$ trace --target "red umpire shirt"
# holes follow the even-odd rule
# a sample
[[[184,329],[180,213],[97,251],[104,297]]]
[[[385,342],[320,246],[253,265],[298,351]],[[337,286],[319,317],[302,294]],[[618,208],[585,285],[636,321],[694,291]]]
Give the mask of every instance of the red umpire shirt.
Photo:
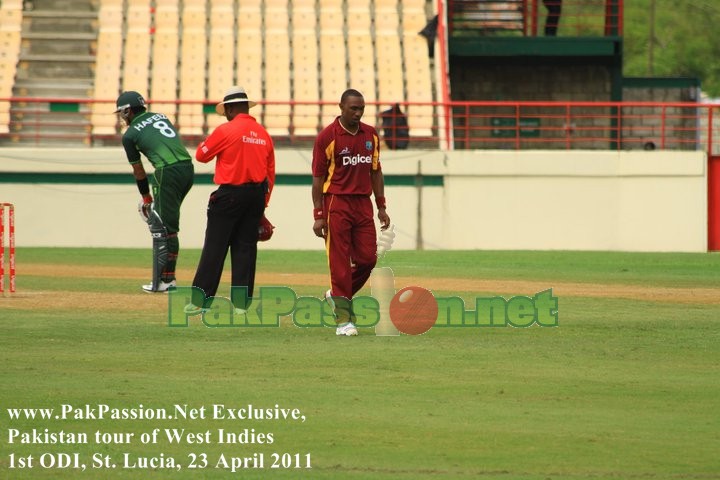
[[[196,158],[199,162],[207,163],[217,156],[214,178],[214,183],[220,185],[239,185],[247,183],[258,183],[268,178],[268,194],[266,200],[267,204],[274,185],[275,177],[275,159],[273,142],[265,130],[248,114],[237,114],[234,119],[217,127],[207,139],[198,146],[196,153]]]

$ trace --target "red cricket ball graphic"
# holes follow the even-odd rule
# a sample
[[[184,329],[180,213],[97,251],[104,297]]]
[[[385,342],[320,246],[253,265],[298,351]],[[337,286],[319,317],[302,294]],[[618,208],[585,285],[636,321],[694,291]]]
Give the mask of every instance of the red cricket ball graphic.
[[[430,291],[424,288],[416,286],[410,286],[399,290],[391,300],[389,310],[391,320],[399,332],[411,335],[419,335],[425,333],[433,326],[436,321],[438,313],[438,305],[436,300]]]

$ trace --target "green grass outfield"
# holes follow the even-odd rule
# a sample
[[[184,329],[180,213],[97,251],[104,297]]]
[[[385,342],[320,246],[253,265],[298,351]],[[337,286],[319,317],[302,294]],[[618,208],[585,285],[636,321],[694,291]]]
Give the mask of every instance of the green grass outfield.
[[[0,298],[0,357],[2,368],[0,399],[0,478],[372,478],[385,479],[486,478],[535,480],[558,479],[720,479],[720,255],[551,252],[389,252],[382,264],[428,288],[442,278],[491,281],[500,286],[482,291],[432,291],[445,296],[532,295],[545,288],[557,288],[559,327],[501,328],[434,328],[422,336],[375,337],[371,329],[362,329],[358,338],[337,338],[330,328],[298,328],[285,319],[279,328],[211,329],[192,319],[189,328],[168,328],[166,296],[143,294],[137,287],[149,278],[150,250],[56,249],[18,249],[18,292],[15,298]],[[175,404],[204,410],[206,419],[89,419],[55,419],[63,403],[78,408],[165,409],[173,415]],[[259,272],[325,274],[326,266],[323,252],[260,252]],[[300,409],[306,421],[210,419],[214,403],[237,409],[248,407]],[[10,443],[11,432],[88,433],[88,445]],[[182,470],[122,468],[124,455],[173,458]],[[273,434],[273,443],[218,443],[218,431]],[[252,457],[264,453],[264,468],[231,471],[218,465],[220,457]],[[87,471],[41,467],[40,458],[61,460],[60,453],[75,454]],[[10,408],[53,408],[51,419],[10,419]],[[181,252],[180,283],[188,282],[200,253],[195,250]],[[169,443],[165,429],[185,429],[210,443]],[[134,434],[127,444],[96,444],[96,431]],[[309,453],[312,468],[271,469],[274,454],[304,465]],[[324,285],[288,285],[303,295],[319,295]],[[118,465],[114,468],[92,468],[94,455]],[[142,444],[139,437],[159,429],[157,444]],[[31,454],[33,468],[10,468],[11,455],[17,465]],[[539,287],[536,291],[506,291],[520,282]]]

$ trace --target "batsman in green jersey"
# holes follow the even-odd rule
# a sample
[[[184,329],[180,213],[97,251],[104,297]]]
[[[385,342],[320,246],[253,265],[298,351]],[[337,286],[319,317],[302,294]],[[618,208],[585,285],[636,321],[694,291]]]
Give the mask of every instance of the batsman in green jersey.
[[[116,111],[128,127],[122,138],[122,143],[133,172],[142,200],[139,210],[143,219],[147,221],[153,241],[153,278],[151,284],[141,286],[146,292],[165,292],[176,284],[175,271],[179,249],[178,235],[181,203],[193,185],[194,171],[191,157],[171,121],[164,114],[148,112],[144,98],[138,92],[126,91],[119,96],[116,103]],[[154,167],[152,187],[154,193],[150,193],[150,184],[141,159],[141,152]]]

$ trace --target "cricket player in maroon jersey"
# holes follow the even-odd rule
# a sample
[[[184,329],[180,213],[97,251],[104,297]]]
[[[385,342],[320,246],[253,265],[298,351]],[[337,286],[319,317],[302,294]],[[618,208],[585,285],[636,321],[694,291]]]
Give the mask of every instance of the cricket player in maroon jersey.
[[[376,263],[377,257],[376,232],[370,195],[374,195],[382,231],[390,225],[384,193],[384,181],[379,158],[379,137],[374,127],[361,122],[365,104],[362,94],[355,89],[348,89],[342,94],[339,106],[341,114],[317,136],[313,151],[312,172],[313,176],[312,193],[314,222],[313,229],[317,236],[324,238],[327,252],[331,283],[331,288],[324,296],[334,308],[342,302],[345,308],[336,308],[338,326],[335,334],[342,336],[355,336],[357,332],[349,306],[349,301],[366,283]]]

